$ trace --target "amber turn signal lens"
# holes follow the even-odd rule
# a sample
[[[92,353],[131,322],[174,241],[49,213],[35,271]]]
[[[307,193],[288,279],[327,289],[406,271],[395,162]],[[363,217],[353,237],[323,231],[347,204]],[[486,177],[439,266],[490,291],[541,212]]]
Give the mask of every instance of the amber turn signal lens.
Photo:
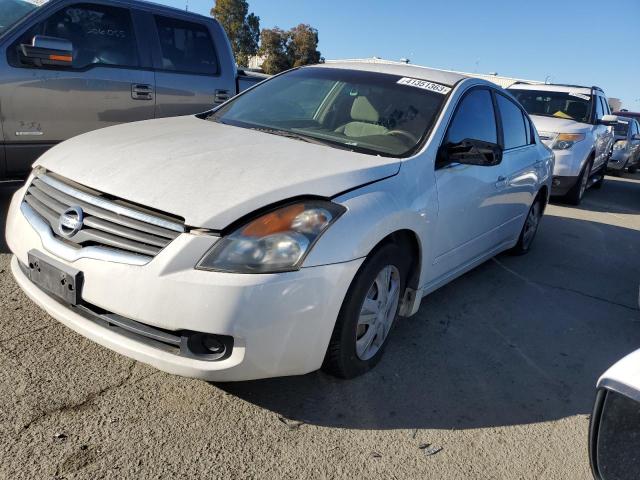
[[[259,218],[248,224],[242,231],[242,235],[249,236],[262,237],[268,235],[289,230],[294,219],[305,210],[304,204],[296,204],[275,211]]]
[[[586,137],[585,136],[584,134],[576,134],[564,133],[560,133],[557,138],[556,141],[566,141],[577,142],[582,140]]]

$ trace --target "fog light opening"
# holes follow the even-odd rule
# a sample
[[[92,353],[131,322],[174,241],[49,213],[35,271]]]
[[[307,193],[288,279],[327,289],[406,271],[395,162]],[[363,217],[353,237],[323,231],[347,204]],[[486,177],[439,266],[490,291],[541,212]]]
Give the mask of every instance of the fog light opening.
[[[187,336],[183,336],[182,349],[184,355],[205,360],[218,360],[229,357],[232,343],[231,337],[197,332],[199,333],[193,333]]]

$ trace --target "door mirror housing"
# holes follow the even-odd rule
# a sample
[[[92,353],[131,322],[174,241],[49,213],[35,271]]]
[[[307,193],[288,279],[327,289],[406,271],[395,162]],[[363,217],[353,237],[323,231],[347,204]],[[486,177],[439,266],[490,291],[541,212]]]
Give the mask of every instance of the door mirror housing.
[[[25,44],[20,44],[20,51],[22,62],[38,67],[49,66],[54,66],[71,67],[73,60],[73,46],[71,41],[55,37],[37,35],[33,37],[31,45]]]
[[[640,478],[640,414],[640,350],[637,350],[616,363],[598,380],[596,401],[590,423],[589,440],[589,448],[592,472],[596,480],[611,480],[625,478]]]
[[[465,139],[457,143],[445,143],[440,149],[438,156],[438,165],[441,167],[451,163],[455,163],[484,166],[492,166],[500,164],[502,160],[503,149],[497,144],[474,139]]]
[[[612,126],[617,124],[619,120],[618,116],[614,115],[604,115],[599,121],[598,119],[598,123],[603,125]]]

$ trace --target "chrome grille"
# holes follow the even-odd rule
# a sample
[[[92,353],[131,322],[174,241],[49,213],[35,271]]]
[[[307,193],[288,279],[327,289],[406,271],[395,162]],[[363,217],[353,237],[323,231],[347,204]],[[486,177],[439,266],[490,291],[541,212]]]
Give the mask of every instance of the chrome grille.
[[[183,221],[177,218],[150,211],[118,199],[112,199],[101,193],[84,187],[52,173],[38,173],[33,179],[23,199],[50,227],[56,239],[78,249],[85,247],[100,247],[133,253],[149,257],[153,257],[185,230]],[[60,215],[71,207],[80,207],[83,213],[82,228],[71,236],[63,235],[59,228]]]

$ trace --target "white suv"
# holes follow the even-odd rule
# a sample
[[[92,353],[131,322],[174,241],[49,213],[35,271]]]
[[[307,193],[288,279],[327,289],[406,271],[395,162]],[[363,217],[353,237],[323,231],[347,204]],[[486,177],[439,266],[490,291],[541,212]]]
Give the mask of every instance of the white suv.
[[[566,201],[576,205],[580,203],[586,189],[592,186],[597,188],[602,185],[614,138],[611,126],[616,123],[616,117],[612,116],[605,93],[598,87],[587,87],[568,85],[528,84],[518,83],[509,87],[509,91],[517,98],[529,114],[539,133],[541,140],[555,152],[555,165],[552,192],[552,196],[563,196]]]
[[[321,367],[344,378],[364,373],[379,360],[396,317],[415,314],[423,296],[506,249],[521,255],[529,250],[549,196],[553,166],[553,153],[541,143],[526,113],[509,93],[486,81],[413,66],[345,63],[301,68],[273,77],[208,113],[117,126],[85,134],[54,147],[39,159],[27,185],[15,195],[8,215],[7,242],[13,253],[12,271],[22,289],[51,315],[79,333],[121,353],[173,373],[213,380],[242,380],[281,375],[303,374]]]

